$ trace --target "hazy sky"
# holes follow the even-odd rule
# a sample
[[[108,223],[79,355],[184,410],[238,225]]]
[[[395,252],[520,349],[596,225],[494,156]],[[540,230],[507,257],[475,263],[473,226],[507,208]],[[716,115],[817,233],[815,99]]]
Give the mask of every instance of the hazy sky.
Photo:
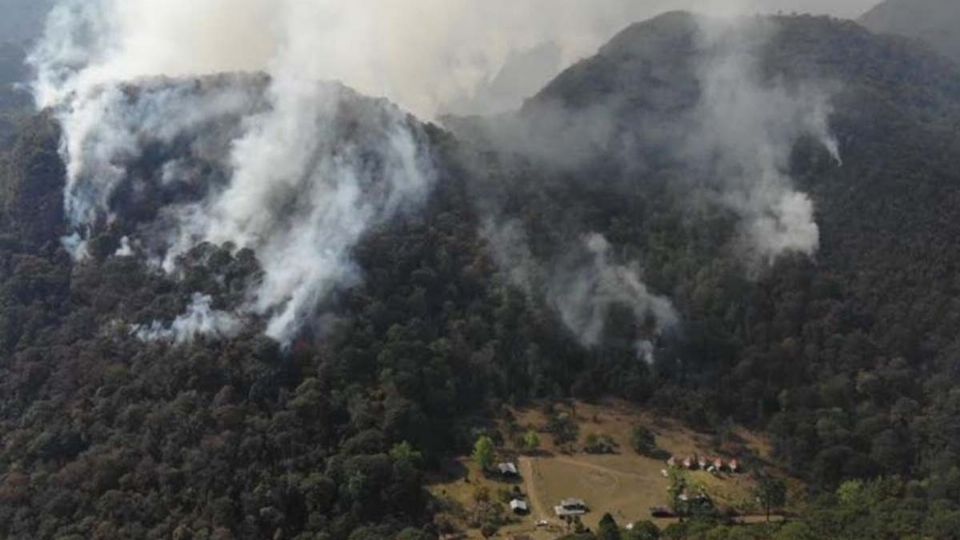
[[[650,16],[662,11],[674,9],[684,9],[692,11],[725,14],[751,12],[804,12],[833,15],[838,17],[855,18],[882,1],[880,0],[621,0],[620,4],[629,5],[637,12],[645,12]],[[590,0],[584,0],[585,4]]]
[[[874,6],[880,3],[880,0],[752,0],[748,1],[732,0],[725,0],[700,2],[694,1],[685,3],[689,6],[696,6],[702,4],[721,4],[725,3],[742,5],[746,5],[756,11],[771,11],[824,13],[840,17],[855,18],[862,14]]]
[[[818,12],[853,18],[867,9],[877,0],[349,0],[59,0],[60,14],[48,28],[43,51],[64,68],[88,64],[72,84],[163,74],[172,76],[237,70],[269,70],[271,62],[302,44],[306,51],[299,71],[307,78],[339,79],[365,93],[390,98],[422,116],[432,117],[443,105],[483,96],[485,86],[495,77],[511,54],[551,42],[561,49],[561,67],[589,55],[626,26],[670,10],[684,9],[711,15],[729,16],[763,12]],[[57,90],[69,92],[76,89],[56,83]],[[85,36],[93,37],[85,42],[76,40]],[[50,103],[49,95],[40,102]]]
[[[650,15],[662,10],[680,8],[697,10],[707,6],[711,9],[718,5],[734,5],[739,8],[745,5],[756,11],[802,11],[820,13],[827,13],[837,16],[855,18],[880,1],[877,0],[699,0],[625,0],[638,5],[648,5]],[[0,0],[0,42],[7,40],[18,41],[26,38],[39,30],[40,24],[39,13],[48,8],[55,0]],[[585,4],[592,4],[595,0],[581,0]],[[518,4],[526,0],[517,0]],[[475,0],[479,3],[485,0]]]

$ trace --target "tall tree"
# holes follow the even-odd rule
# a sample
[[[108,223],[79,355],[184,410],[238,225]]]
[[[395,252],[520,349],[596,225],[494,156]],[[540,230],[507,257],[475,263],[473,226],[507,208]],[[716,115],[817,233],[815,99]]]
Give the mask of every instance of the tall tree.
[[[606,513],[602,518],[598,525],[597,538],[599,540],[621,540],[621,535],[619,526],[613,517],[610,513]]]
[[[523,438],[523,442],[524,450],[529,453],[535,452],[540,449],[541,441],[539,435],[536,431],[530,430],[525,434]]]
[[[483,471],[487,471],[491,469],[495,460],[495,446],[493,440],[487,436],[481,436],[476,442],[474,446],[473,456],[473,460]]]
[[[787,485],[782,479],[763,476],[759,481],[755,490],[757,498],[764,510],[767,522],[770,521],[771,510],[781,508],[787,503]]]

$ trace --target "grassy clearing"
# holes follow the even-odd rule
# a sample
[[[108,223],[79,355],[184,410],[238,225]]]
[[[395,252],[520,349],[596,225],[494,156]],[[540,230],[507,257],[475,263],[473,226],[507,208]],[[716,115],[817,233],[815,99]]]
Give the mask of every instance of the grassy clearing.
[[[657,418],[647,412],[621,402],[609,402],[601,404],[574,403],[567,405],[554,404],[550,412],[543,406],[509,411],[499,423],[498,429],[506,442],[499,450],[502,458],[518,461],[523,478],[521,488],[531,504],[532,514],[500,529],[499,538],[510,538],[511,534],[526,533],[536,540],[556,538],[563,530],[562,522],[554,516],[553,507],[566,497],[583,498],[593,510],[582,519],[588,527],[595,528],[604,513],[609,512],[622,524],[649,518],[649,507],[667,505],[669,480],[663,475],[666,465],[664,461],[638,455],[631,447],[631,433],[636,425],[645,426],[655,434],[657,447],[669,454],[679,456],[698,455],[745,459],[759,463],[770,455],[769,445],[759,436],[736,427],[723,441],[709,435],[695,432],[669,419]],[[467,458],[456,464],[446,478],[433,484],[431,492],[465,509],[471,509],[478,487],[484,487],[493,493],[503,489],[513,489],[511,485],[484,478]],[[714,476],[708,472],[688,472],[688,481],[702,487],[720,507],[750,511],[754,482],[749,474]],[[576,440],[559,440],[547,430],[551,419],[564,414],[576,427]],[[608,454],[589,454],[584,451],[585,442],[591,434],[611,442],[614,449]],[[523,434],[531,430],[538,433],[541,443],[540,452],[523,455],[519,446]],[[534,527],[538,520],[549,520],[553,530],[547,531]],[[483,538],[474,529],[467,538]],[[459,519],[459,525],[469,529],[465,519]]]

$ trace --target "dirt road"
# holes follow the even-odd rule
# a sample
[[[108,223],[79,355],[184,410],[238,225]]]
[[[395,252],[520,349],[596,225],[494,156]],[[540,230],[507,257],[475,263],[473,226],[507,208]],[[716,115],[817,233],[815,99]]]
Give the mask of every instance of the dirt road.
[[[527,494],[531,507],[531,514],[537,521],[542,520],[548,520],[553,517],[553,509],[550,505],[541,500],[541,493],[535,486],[536,481],[541,478],[536,466],[536,458],[524,457],[519,457],[519,466],[524,486],[524,493]]]

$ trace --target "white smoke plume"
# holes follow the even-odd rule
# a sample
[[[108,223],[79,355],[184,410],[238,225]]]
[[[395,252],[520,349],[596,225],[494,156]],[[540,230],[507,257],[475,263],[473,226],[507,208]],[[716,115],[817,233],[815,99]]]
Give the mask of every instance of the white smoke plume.
[[[738,246],[751,274],[787,252],[814,254],[820,243],[812,199],[797,190],[789,175],[790,157],[796,142],[805,135],[816,139],[840,162],[839,147],[829,128],[831,85],[811,82],[798,85],[762,77],[760,56],[778,29],[766,18],[723,20],[695,17],[697,58],[690,76],[701,92],[685,115],[671,109],[667,124],[629,125],[624,130],[617,96],[630,89],[613,89],[611,103],[597,102],[571,107],[564,103],[537,104],[532,125],[527,117],[498,118],[482,131],[501,152],[514,151],[533,158],[541,169],[546,164],[574,169],[597,158],[623,160],[633,182],[645,182],[642,163],[636,167],[631,152],[648,144],[672,150],[695,184],[684,184],[677,189],[705,191],[710,201],[732,211],[738,218],[741,235]],[[678,315],[668,299],[650,293],[640,279],[638,264],[617,265],[610,262],[610,247],[600,235],[587,236],[586,245],[592,255],[591,264],[566,264],[536,259],[521,226],[514,221],[490,220],[483,231],[507,280],[528,290],[536,290],[536,283],[550,282],[544,296],[556,307],[563,320],[586,347],[599,343],[610,304],[631,305],[638,320],[651,314],[659,331],[678,323]],[[640,356],[650,359],[653,345],[642,340],[637,345]]]
[[[728,21],[700,18],[701,46],[705,53],[699,67],[701,98],[694,115],[694,126],[689,138],[688,158],[691,163],[702,163],[706,186],[718,202],[735,212],[741,219],[742,245],[752,263],[769,263],[785,252],[794,252],[811,255],[818,249],[820,237],[812,200],[805,194],[797,191],[789,175],[790,157],[795,142],[804,136],[815,137],[840,163],[839,146],[829,129],[830,101],[829,85],[786,85],[779,82],[763,82],[760,71],[760,53],[776,28],[766,19],[743,19]]]
[[[128,164],[142,154],[145,140],[166,141],[229,117],[245,116],[225,163],[232,174],[226,186],[216,186],[203,202],[167,210],[165,217],[173,225],[164,267],[173,270],[178,256],[203,241],[254,248],[266,273],[262,286],[251,292],[247,310],[269,317],[269,335],[288,341],[308,311],[334,289],[357,278],[348,253],[365,231],[424,198],[433,176],[416,129],[399,110],[384,106],[382,113],[362,112],[371,135],[357,144],[345,143],[346,128],[336,122],[345,114],[345,89],[318,81],[338,80],[364,94],[386,97],[427,119],[465,102],[473,108],[518,106],[527,93],[555,70],[592,53],[621,27],[668,9],[694,8],[701,12],[730,15],[745,10],[813,6],[816,1],[694,0],[596,0],[486,0],[355,0],[60,0],[49,17],[46,31],[30,59],[38,74],[34,86],[38,107],[54,109],[64,128],[63,150],[68,172],[65,202],[74,233],[63,243],[79,258],[87,253],[85,241],[91,227],[114,218],[110,203],[122,183],[130,181]],[[775,190],[757,203],[748,197],[730,201],[732,207],[760,208],[754,234],[769,244],[765,251],[811,245],[811,230],[799,241],[809,210],[803,198]],[[200,90],[163,79],[239,71],[262,72],[269,76],[269,89],[226,84]],[[522,69],[503,69],[510,58],[534,59]],[[165,180],[177,181],[179,163],[165,165]],[[372,151],[379,156],[376,171],[367,166],[364,155]],[[484,96],[489,89],[520,89]]]
[[[367,230],[424,199],[433,180],[432,164],[414,122],[393,105],[365,101],[338,84],[322,81],[329,75],[317,55],[334,38],[313,26],[336,14],[338,7],[326,2],[286,2],[65,0],[51,14],[46,38],[32,56],[39,75],[35,86],[38,106],[53,108],[65,131],[62,148],[68,171],[65,205],[74,233],[63,242],[78,259],[87,254],[85,239],[93,225],[114,219],[111,201],[122,184],[138,181],[128,166],[143,153],[147,143],[169,142],[185,134],[216,132],[218,123],[244,118],[226,156],[220,158],[232,173],[226,185],[209,186],[209,194],[202,201],[163,209],[166,236],[163,269],[175,273],[179,257],[203,242],[255,250],[264,273],[242,310],[268,318],[267,334],[288,344],[318,303],[333,290],[358,278],[349,253]],[[169,326],[159,323],[138,333],[143,338],[204,334],[229,335],[235,321],[209,309],[210,299],[198,298],[187,313]],[[270,78],[267,89],[250,77],[171,81],[160,76],[202,74],[224,70],[265,68]],[[164,181],[180,181],[181,164],[175,161],[163,165]],[[230,27],[221,34],[196,23],[195,16],[209,25],[222,17]],[[230,51],[215,40],[232,38],[251,42]]]
[[[190,342],[200,336],[209,336],[221,338],[233,337],[243,329],[243,323],[241,319],[232,314],[212,309],[213,299],[207,295],[195,294],[186,312],[169,324],[164,324],[156,321],[147,326],[136,326],[132,329],[134,334],[143,341],[167,341],[179,344]]]
[[[636,344],[637,356],[651,363],[654,356],[654,346],[649,340],[679,325],[680,318],[670,299],[652,293],[642,281],[640,266],[637,262],[618,264],[612,261],[612,247],[603,235],[592,233],[584,236],[574,250],[578,255],[558,263],[548,263],[540,260],[531,253],[528,240],[521,224],[515,221],[496,223],[492,220],[486,223],[482,232],[488,241],[494,256],[510,283],[533,295],[542,295],[557,312],[564,324],[584,347],[596,347],[601,343],[610,309],[616,304],[630,309],[638,325],[653,324]]]
[[[257,97],[252,87],[229,84],[200,88],[192,84],[172,84],[164,80],[140,80],[135,91],[120,80],[78,89],[58,104],[63,106],[59,114],[64,134],[62,153],[67,157],[67,182],[65,192],[65,211],[73,226],[79,229],[89,226],[102,217],[110,218],[110,200],[122,182],[128,179],[127,165],[140,156],[146,139],[168,143],[181,134],[197,130],[215,119],[242,114],[252,109]]]
[[[617,180],[605,179],[611,191],[648,181],[652,163],[661,158],[672,160],[686,175],[673,184],[691,204],[706,200],[733,213],[738,220],[737,256],[743,258],[747,272],[753,275],[785,253],[815,254],[821,241],[813,201],[808,195],[797,190],[790,175],[790,159],[797,142],[806,136],[816,140],[840,163],[840,148],[828,125],[834,85],[828,81],[777,79],[763,73],[762,59],[778,32],[776,19],[754,17],[723,19],[677,14],[661,18],[661,26],[650,29],[651,36],[666,27],[690,42],[691,51],[679,51],[671,40],[666,45],[644,35],[646,24],[619,35],[600,56],[617,56],[608,63],[623,71],[605,80],[600,89],[589,89],[589,83],[565,81],[567,93],[573,88],[592,99],[571,104],[566,97],[543,96],[519,114],[463,123],[465,137],[475,137],[506,155],[516,153],[534,161],[540,172],[555,167],[565,171],[600,162],[615,162],[624,169],[622,185],[614,185]],[[626,50],[643,56],[644,62],[656,64],[662,56],[677,58],[676,66],[658,66],[658,76],[669,83],[643,86],[648,91],[638,93],[626,83],[645,69],[639,59],[628,65],[619,55],[630,58]],[[500,234],[487,228],[488,237],[495,246]],[[648,105],[634,106],[623,96],[632,96]],[[572,176],[594,182],[591,175]],[[700,91],[684,93],[690,86]],[[660,155],[650,159],[655,148]]]
[[[114,256],[119,258],[128,257],[132,257],[136,254],[131,244],[128,236],[124,236],[121,240],[121,244],[119,248],[115,252]]]
[[[164,263],[166,270],[175,270],[177,257],[202,241],[218,245],[228,242],[239,248],[253,248],[264,271],[263,281],[251,295],[250,311],[270,317],[267,335],[288,343],[316,305],[338,286],[351,284],[358,274],[350,260],[350,252],[370,227],[383,223],[405,209],[423,201],[434,179],[431,163],[415,131],[401,112],[389,106],[364,107],[353,93],[341,86],[300,80],[293,72],[276,72],[270,91],[271,109],[247,120],[253,128],[235,142],[231,158],[234,174],[229,186],[209,201],[181,211],[179,238]]]
[[[501,220],[489,218],[484,224],[480,232],[482,236],[487,242],[491,253],[502,273],[508,282],[529,294],[537,293],[545,279],[543,265],[531,251],[529,241],[522,223],[514,219]]]
[[[589,257],[586,264],[573,267],[554,276],[548,288],[550,297],[565,323],[585,346],[597,346],[602,338],[609,307],[618,304],[630,307],[637,321],[642,322],[652,318],[657,334],[676,325],[680,319],[670,299],[652,294],[640,280],[638,264],[620,265],[611,261],[611,247],[606,238],[598,234],[589,234],[582,240]],[[650,354],[649,347],[641,343],[637,352],[645,357]]]
[[[539,79],[551,75],[540,71],[544,65],[558,69],[592,53],[621,28],[666,11],[684,9],[707,15],[731,16],[755,12],[808,11],[853,17],[871,6],[874,0],[849,0],[841,3],[824,0],[512,0],[357,0],[349,2],[338,0],[59,0],[51,16],[40,48],[46,69],[41,75],[41,103],[49,104],[81,86],[107,81],[159,75],[176,76],[232,71],[268,71],[292,33],[306,31],[313,36],[314,55],[304,59],[303,74],[341,81],[364,94],[387,97],[423,117],[430,117],[449,104],[478,97],[475,92],[494,83],[509,59],[526,56],[545,46],[558,49],[559,64],[554,54],[542,55],[546,64],[533,64],[528,70]],[[77,66],[91,66],[75,78]],[[511,80],[521,88],[532,88],[523,81]],[[302,18],[294,22],[289,15],[294,12]],[[512,96],[515,103],[528,96]]]

